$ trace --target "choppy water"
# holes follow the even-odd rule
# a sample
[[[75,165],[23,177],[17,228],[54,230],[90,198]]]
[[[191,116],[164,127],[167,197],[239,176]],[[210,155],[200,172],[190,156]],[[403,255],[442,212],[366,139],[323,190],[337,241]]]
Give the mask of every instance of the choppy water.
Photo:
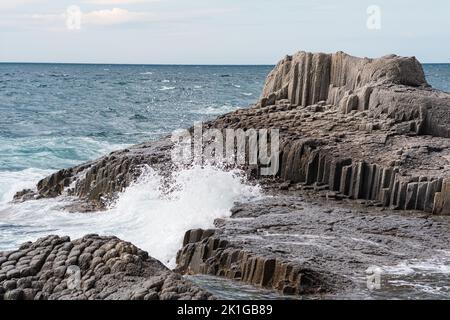
[[[107,212],[90,214],[69,214],[61,210],[64,199],[50,199],[14,205],[8,203],[16,191],[33,186],[41,178],[58,169],[75,165],[128,145],[156,138],[181,127],[189,127],[196,121],[204,120],[249,105],[257,100],[270,66],[159,66],[137,65],[63,65],[41,64],[0,64],[0,250],[13,249],[21,243],[50,233],[65,234],[75,237],[88,233],[112,234],[134,242],[168,265],[172,264],[184,232],[191,228],[212,226],[214,218],[228,215],[234,201],[258,195],[258,187],[247,187],[238,175],[208,168],[202,170],[194,169],[180,173],[175,183],[180,187],[169,199],[161,195],[159,177],[151,171],[136,185],[124,192],[117,204]],[[212,186],[217,179],[221,181],[220,185]]]
[[[42,169],[57,169],[73,165],[127,145],[149,140],[178,128],[191,126],[193,122],[210,118],[251,104],[258,98],[266,75],[272,67],[169,66],[89,65],[15,64],[0,64],[0,172],[22,170],[31,168]]]
[[[19,204],[9,203],[14,193],[24,188],[33,187],[38,180],[57,169],[72,166],[128,145],[156,138],[178,128],[191,126],[195,121],[205,120],[250,104],[257,100],[271,66],[161,66],[139,65],[71,65],[37,64],[0,64],[0,250],[13,249],[21,243],[48,234],[58,234],[76,237],[89,233],[112,234],[133,242],[170,266],[181,242],[184,231],[190,228],[210,227],[214,218],[228,216],[233,202],[260,197],[259,187],[247,185],[237,172],[225,173],[212,168],[194,169],[180,172],[175,182],[181,188],[169,198],[162,195],[158,176],[149,169],[149,173],[133,187],[125,191],[116,205],[106,212],[88,214],[66,213],[60,209],[66,199],[47,199]],[[450,91],[450,65],[424,65],[428,80],[435,88]],[[220,283],[217,290],[222,291],[224,297],[242,298],[232,286]],[[249,291],[246,297],[277,297],[267,293]],[[448,267],[440,276],[448,277]]]

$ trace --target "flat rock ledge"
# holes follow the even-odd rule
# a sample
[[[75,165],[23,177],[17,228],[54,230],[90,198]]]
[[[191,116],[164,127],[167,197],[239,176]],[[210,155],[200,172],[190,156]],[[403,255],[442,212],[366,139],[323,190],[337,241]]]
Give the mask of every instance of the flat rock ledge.
[[[346,200],[326,199],[317,200],[313,192],[310,197],[294,191],[286,191],[286,193],[250,203],[237,204],[232,210],[232,218],[215,220],[215,229],[204,230],[196,229],[186,232],[183,247],[177,254],[178,271],[187,274],[203,274],[219,276],[269,289],[274,289],[285,294],[315,297],[327,296],[342,297],[349,296],[370,297],[372,293],[367,289],[366,278],[366,270],[371,267],[391,267],[419,261],[426,262],[443,256],[444,252],[448,252],[450,222],[447,217],[405,212],[391,211],[381,207],[368,207],[364,204],[352,204]],[[389,281],[389,275],[383,275],[384,280]]]
[[[160,262],[130,243],[121,240],[115,237],[101,237],[97,235],[88,235],[80,239],[71,241],[69,237],[48,236],[31,243],[25,243],[16,251],[0,253],[0,300],[130,300],[200,300],[213,299],[212,295],[186,280],[179,274],[172,272]]]

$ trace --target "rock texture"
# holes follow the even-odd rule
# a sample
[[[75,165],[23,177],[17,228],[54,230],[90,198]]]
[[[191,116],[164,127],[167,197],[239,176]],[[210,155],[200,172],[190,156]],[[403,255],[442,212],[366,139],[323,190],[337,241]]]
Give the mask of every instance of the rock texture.
[[[170,150],[172,146],[171,141],[168,138],[141,144],[126,149],[113,152],[99,159],[71,168],[61,170],[45,178],[38,183],[35,190],[25,190],[16,194],[15,199],[17,201],[44,198],[51,198],[59,196],[63,194],[80,198],[83,201],[74,205],[73,209],[79,211],[90,211],[104,208],[114,197],[118,193],[122,191],[140,176],[143,166],[149,166],[161,172],[170,172]]]
[[[420,63],[414,58],[399,57],[394,55],[387,56],[377,59],[359,58],[350,56],[342,52],[331,54],[299,52],[282,60],[268,76],[262,95],[260,106],[272,105],[278,100],[288,99],[290,104],[304,107],[316,104],[321,101],[340,107],[341,112],[348,113],[353,110],[364,111],[373,111],[375,116],[383,118],[385,114],[388,119],[401,122],[407,121],[411,123],[411,130],[421,134],[428,134],[450,138],[450,131],[448,125],[450,121],[450,115],[448,111],[450,104],[450,95],[431,89],[426,80]]]
[[[270,289],[275,289],[287,294],[295,294],[331,297],[344,297],[348,291],[354,297],[371,296],[366,286],[366,270],[372,266],[382,267],[387,266],[407,265],[408,262],[430,264],[431,259],[439,257],[448,252],[450,221],[445,217],[418,215],[403,215],[380,208],[366,206],[340,200],[323,198],[319,203],[314,197],[303,196],[291,186],[291,190],[257,202],[238,204],[232,210],[233,214],[230,219],[220,219],[215,222],[216,230],[191,230],[186,233],[183,247],[176,256],[179,269],[188,274],[205,274],[221,276]],[[389,274],[383,274],[382,278],[387,282],[389,278]],[[443,294],[448,296],[449,292],[444,290]]]
[[[0,300],[40,300],[107,299],[120,300],[124,299],[145,300],[212,299],[211,295],[168,269],[158,261],[148,256],[148,254],[129,243],[114,237],[100,237],[96,235],[89,235],[71,242],[68,237],[50,236],[40,239],[33,243],[25,243],[17,251],[0,253]]]
[[[357,58],[342,53],[330,54],[300,52],[282,59],[268,76],[261,99],[253,108],[240,110],[227,114],[205,124],[205,128],[262,129],[271,128],[280,129],[282,148],[280,156],[280,169],[276,178],[289,183],[303,183],[306,188],[325,189],[340,196],[376,202],[386,207],[404,210],[419,210],[436,214],[450,214],[450,139],[450,95],[431,88],[427,83],[420,63],[414,58],[405,58],[392,55],[377,59]],[[143,165],[148,165],[168,175],[172,169],[170,156],[171,140],[167,137],[157,141],[141,144],[109,155],[77,167],[62,170],[40,181],[36,191],[26,190],[16,195],[16,201],[42,197],[53,197],[65,194],[77,196],[84,202],[75,206],[76,210],[100,209],[139,176]]]
[[[316,270],[312,269],[290,260],[281,258],[274,255],[262,255],[239,245],[235,245],[230,241],[215,235],[215,230],[208,230],[196,229],[187,231],[182,248],[178,253],[177,258],[178,270],[187,274],[206,274],[220,276],[266,288],[278,290],[285,294],[314,294],[332,292],[336,287],[337,280]]]

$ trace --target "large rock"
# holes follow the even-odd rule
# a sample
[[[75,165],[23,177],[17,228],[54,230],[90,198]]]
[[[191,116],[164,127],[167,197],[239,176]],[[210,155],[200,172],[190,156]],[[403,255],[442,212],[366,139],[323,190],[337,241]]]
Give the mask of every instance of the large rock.
[[[359,58],[348,55],[342,52],[331,54],[300,52],[292,56],[288,56],[278,63],[274,70],[268,76],[262,93],[260,105],[264,106],[274,104],[276,100],[288,99],[292,105],[309,106],[321,101],[326,101],[330,104],[340,106],[342,112],[346,113],[356,110],[360,111],[371,110],[380,118],[385,113],[389,118],[399,121],[413,121],[417,124],[414,129],[417,133],[428,134],[445,137],[450,137],[450,131],[448,125],[450,121],[450,95],[430,88],[420,64],[414,57],[408,58],[391,55],[377,59]]]
[[[447,191],[442,189],[444,179],[450,179],[450,94],[433,89],[427,83],[420,63],[414,58],[406,58],[391,55],[377,59],[357,58],[342,53],[330,54],[300,52],[281,60],[267,78],[261,100],[253,108],[237,110],[204,124],[204,128],[231,129],[248,129],[271,128],[280,130],[281,148],[277,178],[286,182],[301,183],[310,188],[326,189],[343,197],[377,202],[381,205],[403,210],[418,210],[438,214],[450,214]],[[91,210],[103,207],[140,175],[142,166],[148,165],[168,176],[173,169],[170,156],[171,143],[168,136],[159,140],[142,144],[120,151],[76,167],[62,170],[40,181],[35,194],[25,191],[17,194],[16,199],[26,200],[34,197],[53,197],[63,194],[80,197],[84,206],[76,205],[75,210]],[[250,172],[255,172],[251,166],[243,166]]]
[[[432,261],[446,261],[445,255],[450,241],[450,220],[444,217],[421,215],[406,215],[367,205],[350,205],[342,200],[323,199],[319,203],[312,194],[290,190],[276,196],[248,203],[237,204],[232,210],[232,219],[219,219],[215,221],[216,230],[191,230],[186,233],[183,246],[177,256],[178,269],[187,274],[204,274],[220,276],[265,288],[278,290],[287,294],[327,297],[370,297],[366,281],[366,271],[371,267],[403,267],[410,265],[428,264]],[[400,283],[399,279],[382,271],[382,299],[400,294],[387,284]],[[411,295],[417,294],[417,290],[423,283],[411,274],[405,280],[403,289],[410,290]],[[418,281],[416,285],[409,288],[408,281]],[[441,295],[448,298],[448,291],[443,290]],[[431,288],[435,284],[427,283]]]
[[[41,300],[106,299],[121,300],[126,299],[143,300],[210,299],[211,295],[168,269],[160,262],[148,256],[148,254],[130,243],[121,240],[115,237],[102,237],[95,235],[89,235],[80,239],[72,241],[67,237],[50,236],[40,239],[33,243],[25,243],[17,251],[0,253],[0,299],[11,300]]]

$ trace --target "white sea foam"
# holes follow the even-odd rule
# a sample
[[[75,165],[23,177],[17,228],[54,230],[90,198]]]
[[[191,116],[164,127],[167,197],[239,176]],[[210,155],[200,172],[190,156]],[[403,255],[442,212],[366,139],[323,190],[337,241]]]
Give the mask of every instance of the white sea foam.
[[[194,228],[211,228],[215,218],[224,218],[230,216],[230,211],[235,201],[243,201],[261,197],[260,187],[246,184],[239,171],[226,172],[212,167],[196,168],[179,171],[174,178],[174,182],[170,187],[171,193],[164,188],[160,176],[149,167],[139,180],[124,191],[114,205],[108,211],[89,213],[68,213],[61,209],[67,199],[44,199],[15,204],[0,204],[0,250],[12,249],[25,241],[29,241],[48,234],[68,235],[75,239],[91,232],[103,235],[114,235],[131,242],[145,250],[151,255],[172,268],[175,264],[174,259],[177,251],[181,246],[183,236],[186,230]]]
[[[53,170],[46,170],[30,168],[22,171],[12,171],[0,172],[0,205],[11,201],[13,197],[16,192],[25,189],[31,189],[35,187],[37,181],[50,174]]]
[[[227,113],[238,109],[239,108],[229,105],[224,105],[222,106],[218,106],[216,107],[210,106],[203,108],[192,110],[193,113],[209,115],[218,115]]]
[[[169,86],[164,86],[159,89],[161,91],[173,90],[177,87]]]
[[[450,251],[440,250],[437,255],[429,259],[423,260],[409,260],[403,261],[396,265],[390,266],[383,266],[382,269],[384,273],[394,275],[409,275],[417,273],[438,274],[445,274],[450,275]]]

